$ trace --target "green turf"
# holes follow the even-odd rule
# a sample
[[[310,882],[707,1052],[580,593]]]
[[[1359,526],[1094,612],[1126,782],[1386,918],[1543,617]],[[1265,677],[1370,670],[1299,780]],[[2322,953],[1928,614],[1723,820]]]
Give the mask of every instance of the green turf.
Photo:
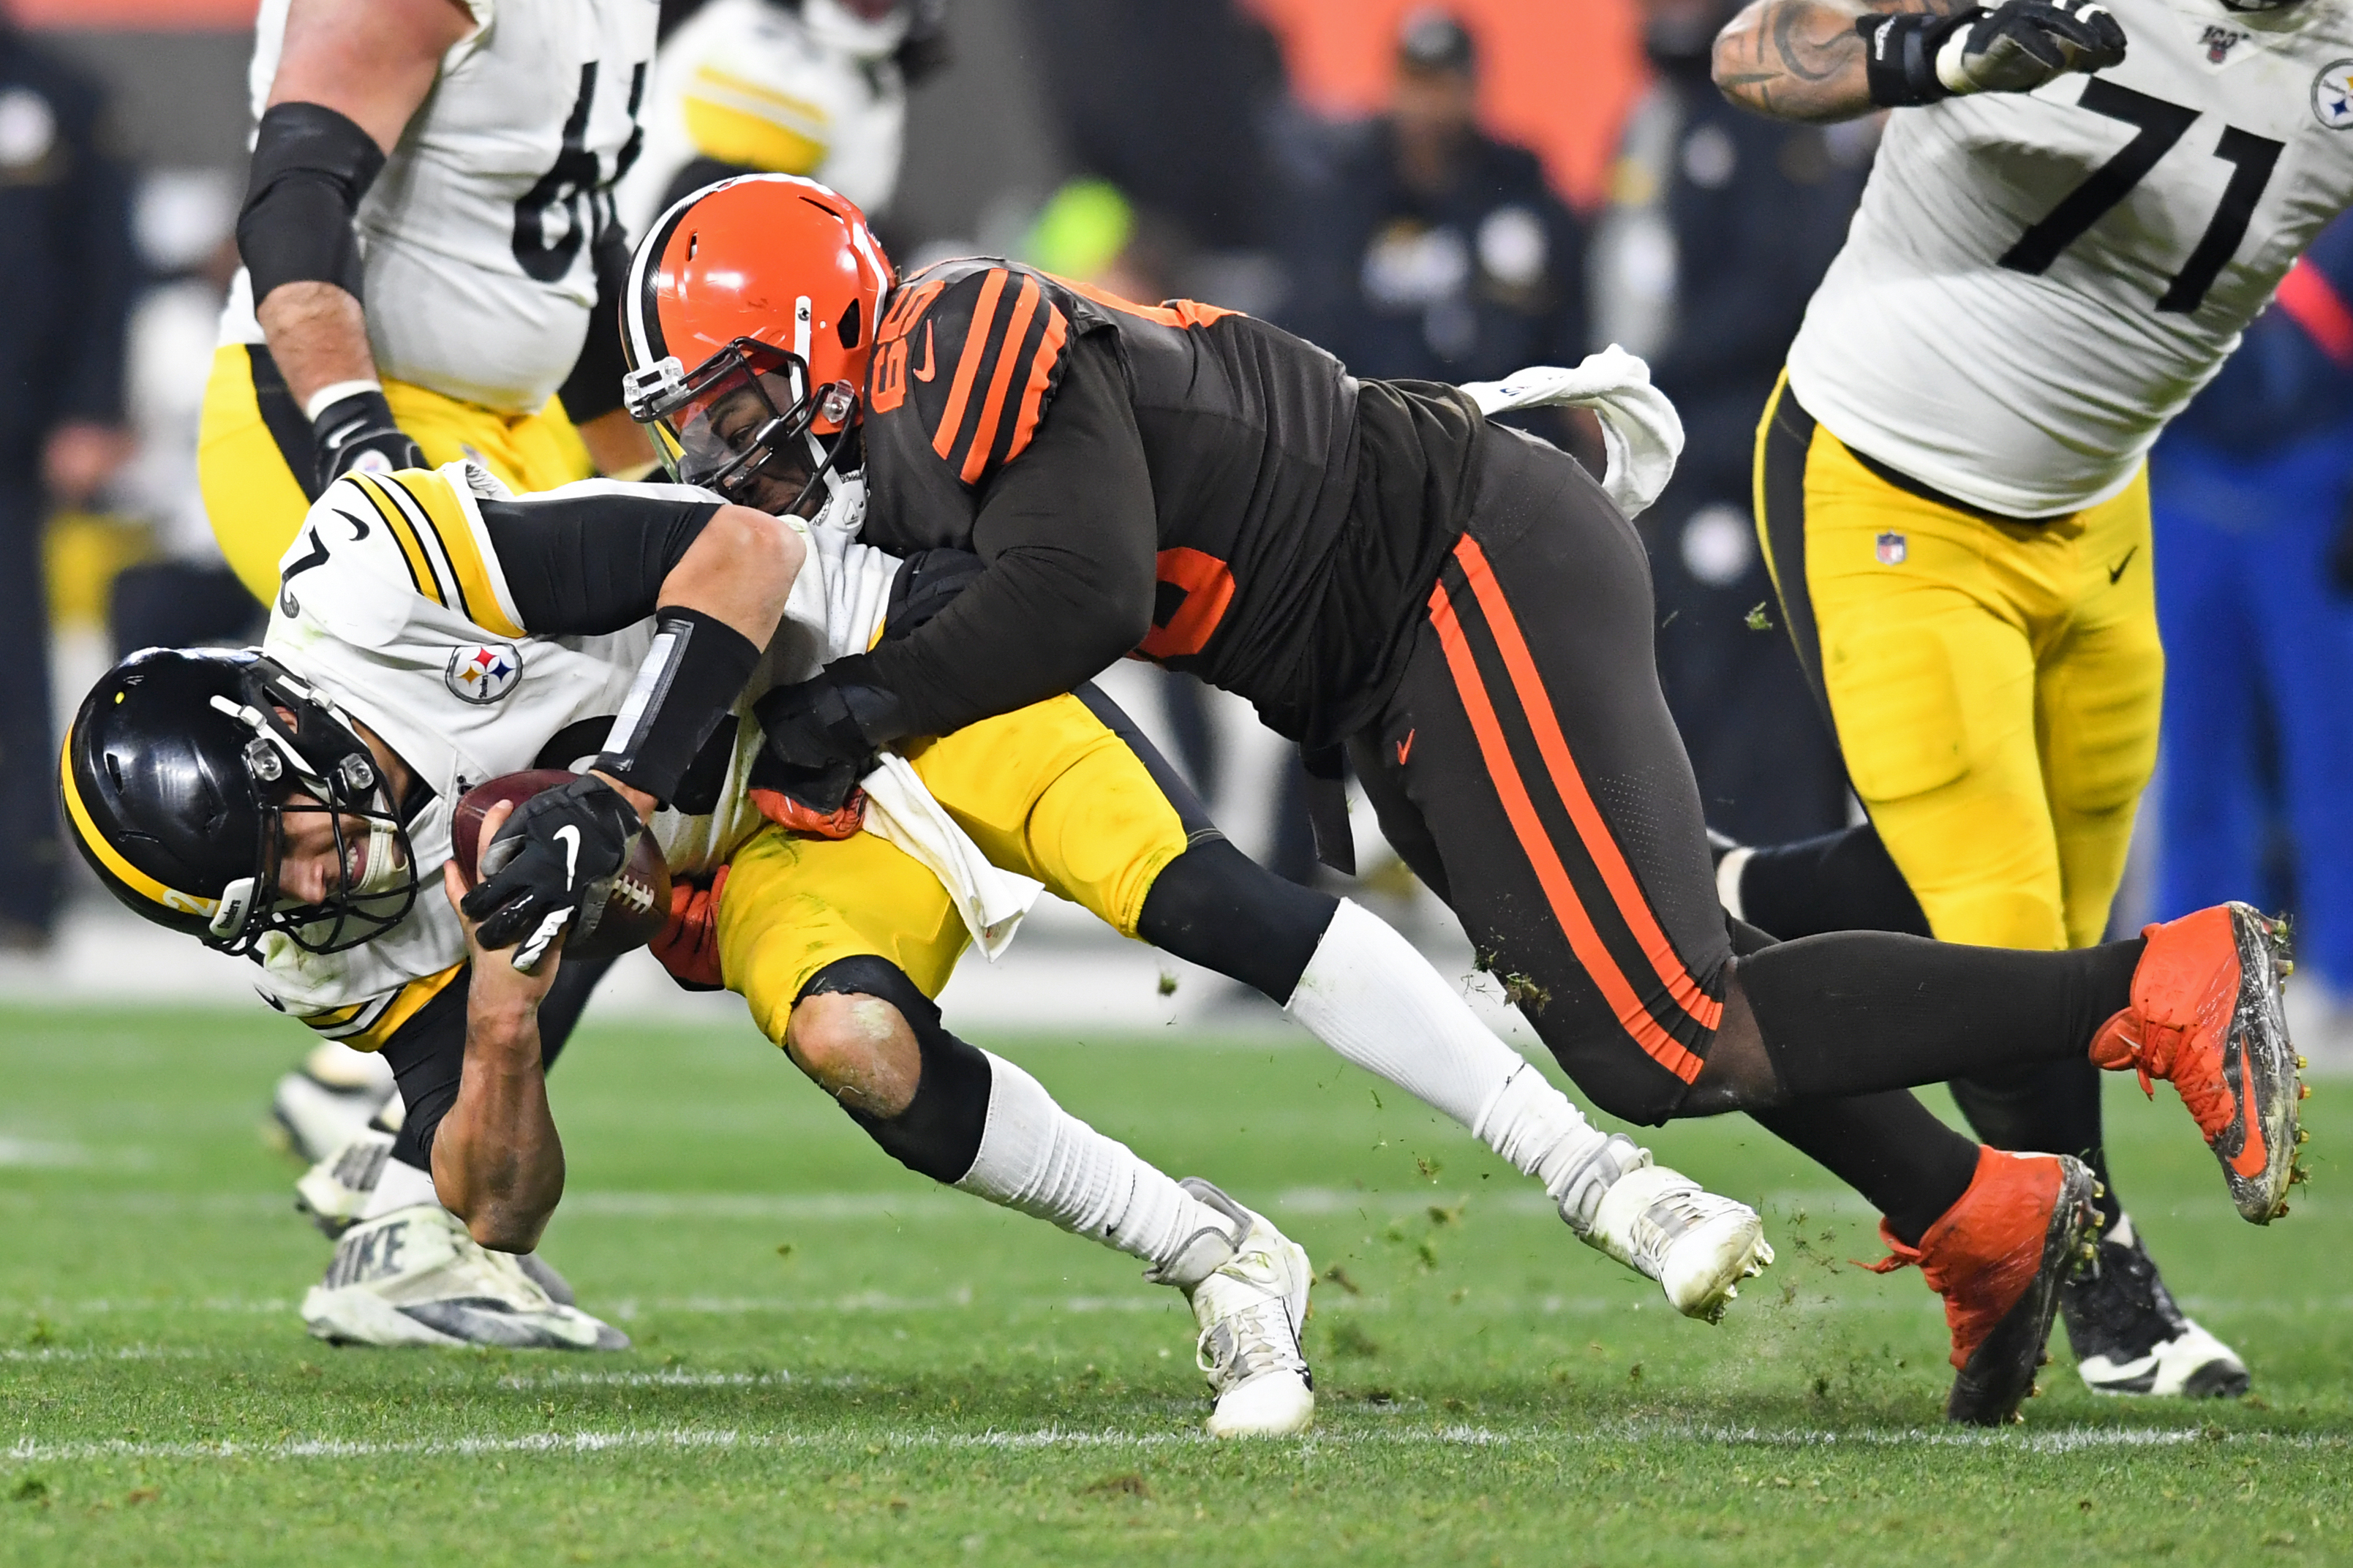
[[[616,1356],[331,1350],[304,1338],[292,1309],[327,1249],[289,1210],[290,1165],[257,1136],[265,1086],[293,1053],[286,1028],[260,1016],[0,1011],[0,1563],[2322,1563],[2351,1554],[2353,1212],[2333,1178],[2353,1120],[2327,1083],[2310,1106],[2316,1193],[2271,1232],[2243,1226],[2169,1090],[2152,1108],[2121,1081],[2111,1102],[2120,1184],[2179,1295],[2254,1366],[2257,1396],[2235,1405],[2130,1404],[2089,1396],[2060,1354],[2026,1428],[1989,1437],[1944,1429],[1942,1323],[1917,1275],[1867,1276],[1868,1217],[1824,1177],[1736,1120],[1657,1134],[1661,1156],[1765,1207],[1782,1261],[1716,1331],[1674,1318],[1651,1288],[1575,1244],[1524,1184],[1453,1130],[1308,1045],[1139,1038],[1000,1041],[1072,1107],[1177,1173],[1208,1173],[1271,1212],[1329,1270],[1309,1334],[1323,1405],[1311,1438],[1236,1447],[1206,1443],[1188,1317],[1125,1260],[901,1173],[765,1047],[745,1035],[592,1028],[554,1080],[572,1182],[545,1251],[637,1343]]]

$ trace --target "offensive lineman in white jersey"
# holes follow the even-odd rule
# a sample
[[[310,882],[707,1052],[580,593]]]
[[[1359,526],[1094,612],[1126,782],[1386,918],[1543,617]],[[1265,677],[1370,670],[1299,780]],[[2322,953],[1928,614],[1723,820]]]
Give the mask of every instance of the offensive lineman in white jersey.
[[[2136,805],[2155,762],[2163,659],[2154,612],[2145,457],[2165,425],[2210,378],[2308,241],[2353,199],[2353,21],[2339,0],[2012,0],[1988,10],[1943,0],[1755,0],[1716,39],[1715,80],[1735,101],[1775,117],[1827,121],[1894,109],[1848,242],[1813,299],[1758,435],[1757,514],[1786,620],[1884,849],[1938,939],[2021,948],[2083,947],[2101,941],[2123,867]],[[2179,1312],[2114,1194],[2096,1266],[2066,1287],[2063,1305],[2085,1382],[2108,1393],[2239,1394],[2248,1380],[2236,1355]],[[2002,1148],[2073,1151],[2101,1165],[2096,1068],[2075,1063],[1953,1087],[1979,1132]]]
[[[391,1058],[409,1107],[398,1137],[378,1140],[325,1281],[303,1303],[313,1333],[364,1342],[612,1346],[619,1336],[527,1279],[507,1253],[532,1247],[561,1193],[561,1158],[541,1083],[544,1005],[545,976],[522,994],[502,950],[586,907],[575,888],[619,868],[643,820],[680,880],[664,963],[744,994],[755,1020],[891,1153],[918,1171],[1131,1252],[1192,1299],[1219,1400],[1213,1432],[1294,1430],[1313,1410],[1297,1338],[1309,1279],[1303,1253],[1206,1183],[1177,1184],[1067,1115],[1025,1073],[947,1035],[930,999],[965,939],[956,921],[985,936],[985,853],[1187,956],[1213,956],[1240,931],[1314,950],[1289,1001],[1292,1014],[1342,1054],[1451,1113],[1547,1189],[1579,1237],[1661,1282],[1681,1310],[1713,1319],[1769,1256],[1753,1210],[1703,1192],[1620,1137],[1603,1134],[1492,1034],[1409,946],[1353,905],[1334,911],[1232,852],[1107,705],[1060,697],[932,742],[867,778],[866,827],[786,834],[762,794],[756,697],[937,612],[956,584],[954,551],[902,563],[851,538],[863,488],[843,480],[816,527],[728,505],[688,487],[578,485],[516,501],[472,464],[345,478],[322,497],[288,556],[268,639],[257,654],[144,652],[112,670],[85,703],[68,742],[61,784],[78,846],[111,892],[140,914],[258,960],[276,1005]],[[421,885],[448,862],[453,803],[486,776],[592,758],[593,771],[524,804],[522,851],[465,901],[480,932]],[[1155,897],[1178,888],[1219,930],[1155,933]],[[929,877],[934,904],[890,931],[876,922]],[[920,1060],[911,1072],[889,1058],[896,1036],[913,1033]]]
[[[907,87],[941,56],[939,0],[710,0],[662,43],[640,117],[646,133],[643,153],[616,190],[619,216],[632,236],[689,192],[740,173],[804,174],[841,193],[870,213],[887,211],[897,185],[902,151]]]
[[[278,565],[311,501],[341,472],[474,458],[518,492],[646,466],[653,456],[617,403],[621,363],[612,306],[591,311],[628,256],[609,195],[639,145],[635,121],[652,57],[658,6],[638,0],[264,0],[249,75],[256,129],[252,174],[237,229],[244,267],[233,283],[203,407],[198,473],[212,526],[230,565],[264,603],[278,592]],[[324,1044],[278,1085],[273,1109],[299,1152],[316,1160],[360,1129],[392,1090],[375,1061]],[[576,1007],[585,977],[574,975],[560,1005]]]

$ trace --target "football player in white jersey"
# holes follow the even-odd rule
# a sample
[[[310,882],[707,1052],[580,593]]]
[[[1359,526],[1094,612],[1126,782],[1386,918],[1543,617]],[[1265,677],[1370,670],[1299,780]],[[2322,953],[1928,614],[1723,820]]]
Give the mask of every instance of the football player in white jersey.
[[[902,149],[907,86],[940,55],[940,0],[710,0],[662,43],[640,118],[645,129],[644,153],[616,190],[621,220],[634,235],[686,193],[737,174],[771,172],[809,176],[844,194],[870,213],[887,211],[897,185]]]
[[[653,457],[617,404],[620,359],[612,308],[591,310],[628,258],[610,194],[639,144],[635,120],[650,68],[657,16],[652,0],[265,0],[258,17],[249,86],[257,124],[250,184],[237,226],[243,267],[233,283],[203,405],[198,475],[213,530],[238,577],[265,603],[277,590],[277,565],[309,504],[339,472],[474,458],[517,491],[648,465]],[[278,1085],[273,1109],[297,1149],[311,1159],[342,1142],[392,1091],[375,1062],[327,1044]]]
[[[1335,1049],[1454,1115],[1546,1187],[1580,1237],[1660,1281],[1682,1310],[1712,1319],[1768,1257],[1755,1214],[1655,1165],[1626,1138],[1603,1134],[1478,1021],[1410,947],[1361,910],[1284,885],[1232,851],[1107,705],[1063,697],[934,741],[865,782],[890,816],[790,833],[763,819],[760,727],[741,721],[759,694],[940,608],[924,558],[902,564],[829,525],[786,524],[682,487],[581,485],[516,501],[470,464],[346,479],[323,496],[289,554],[268,638],[259,653],[134,655],[92,691],[69,739],[62,782],[77,843],[109,889],[137,912],[258,960],[276,1005],[391,1058],[408,1105],[405,1125],[361,1152],[375,1164],[325,1280],[303,1303],[313,1333],[371,1342],[610,1345],[614,1331],[541,1292],[503,1253],[531,1247],[561,1192],[560,1152],[541,1090],[543,979],[520,989],[500,948],[543,946],[624,859],[642,819],[681,882],[664,962],[744,994],[756,1021],[889,1152],[914,1169],[1134,1253],[1193,1300],[1219,1399],[1213,1431],[1290,1430],[1312,1409],[1296,1336],[1309,1277],[1299,1249],[1206,1183],[1176,1184],[1062,1112],[1029,1076],[945,1033],[932,1000],[977,920],[958,899],[985,852],[1176,952],[1215,960],[1238,940],[1300,952],[1289,1010]],[[426,887],[451,855],[451,807],[473,782],[578,759],[595,768],[522,806],[522,850],[468,900],[480,932]],[[846,483],[828,516],[856,514],[860,487]]]
[[[2211,375],[2308,240],[2353,198],[2353,18],[2337,0],[2013,0],[1987,9],[1943,0],[1756,0],[1718,36],[1715,75],[1730,98],[1763,113],[1819,121],[1894,110],[1849,239],[1812,301],[1757,437],[1756,511],[1786,619],[1879,837],[1941,940],[2024,948],[2084,947],[2101,941],[2156,747],[2163,659],[2154,612],[2145,457],[2166,423]],[[2230,1350],[2176,1312],[2110,1186],[2099,1265],[2067,1288],[2064,1310],[2085,1381],[2110,1393],[2238,1394],[2248,1373]],[[2101,1155],[2095,1069],[2072,1063],[2010,1079],[1955,1085],[1977,1128],[1996,1144]]]

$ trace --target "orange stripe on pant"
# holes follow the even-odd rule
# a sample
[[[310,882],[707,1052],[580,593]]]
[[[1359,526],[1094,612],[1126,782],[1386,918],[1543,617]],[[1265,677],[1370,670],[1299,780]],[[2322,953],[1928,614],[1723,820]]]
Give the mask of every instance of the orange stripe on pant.
[[[1528,719],[1553,784],[1620,912],[1670,994],[1689,1016],[1712,1032],[1720,1025],[1723,1007],[1694,981],[1655,919],[1629,865],[1596,806],[1569,751],[1555,710],[1518,626],[1479,544],[1467,535],[1461,538],[1455,552],[1494,637],[1524,713]]]
[[[1647,1054],[1687,1084],[1698,1077],[1703,1060],[1665,1031],[1651,1015],[1608,950],[1578,899],[1557,852],[1547,837],[1515,763],[1457,616],[1442,584],[1431,591],[1430,616],[1486,766],[1519,841],[1536,873],[1551,910],[1568,940],[1575,955],[1598,985],[1620,1024]]]

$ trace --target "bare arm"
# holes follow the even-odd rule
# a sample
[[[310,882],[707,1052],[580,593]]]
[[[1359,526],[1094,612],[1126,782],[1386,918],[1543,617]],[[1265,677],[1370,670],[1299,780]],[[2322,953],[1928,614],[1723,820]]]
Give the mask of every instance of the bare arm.
[[[360,126],[381,149],[389,153],[436,80],[441,58],[474,24],[460,0],[292,0],[269,106],[302,102],[334,110]],[[359,300],[333,283],[309,280],[281,284],[256,305],[264,335],[298,406],[328,384],[376,378]]]
[[[464,1058],[458,1095],[435,1133],[431,1155],[433,1177],[439,1200],[464,1221],[476,1242],[491,1249],[519,1253],[533,1250],[561,1197],[565,1181],[565,1157],[546,1097],[537,1011],[560,966],[554,957],[528,975],[514,970],[504,951],[486,953],[479,945],[476,925],[460,911],[471,961]],[[480,842],[489,845],[512,807],[501,805],[485,816]],[[445,889],[455,906],[465,890],[454,860],[444,865]]]
[[[1966,8],[1970,0],[1753,0],[1716,36],[1713,58],[1714,80],[1727,99],[1746,109],[1777,119],[1821,122],[1852,119],[1873,110],[1866,79],[1864,41],[1854,24],[1865,16],[1910,12],[1944,16]]]

